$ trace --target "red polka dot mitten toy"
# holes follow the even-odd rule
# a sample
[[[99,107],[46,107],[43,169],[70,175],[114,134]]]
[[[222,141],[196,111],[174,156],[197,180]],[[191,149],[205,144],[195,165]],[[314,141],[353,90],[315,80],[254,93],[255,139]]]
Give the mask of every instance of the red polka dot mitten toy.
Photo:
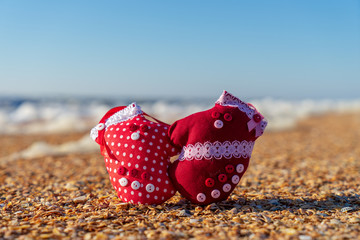
[[[126,107],[116,107],[107,112],[98,125],[91,130],[91,136],[100,146],[102,155],[104,156],[106,168],[109,174],[110,180],[120,199],[126,202],[137,204],[161,204],[175,194],[175,190],[168,176],[168,168],[171,156],[177,153],[170,143],[167,134],[169,125],[161,122],[154,122],[149,120],[144,116],[151,117],[143,112],[139,106],[134,103]]]
[[[217,100],[214,107],[208,110],[196,113],[175,122],[170,128],[168,132],[173,145],[182,148],[179,158],[172,163],[169,169],[169,174],[176,189],[186,198],[192,202],[203,205],[226,200],[230,194],[234,189],[247,169],[255,141],[263,132],[267,124],[264,118],[253,106],[242,101],[229,93],[224,91],[220,98]]]

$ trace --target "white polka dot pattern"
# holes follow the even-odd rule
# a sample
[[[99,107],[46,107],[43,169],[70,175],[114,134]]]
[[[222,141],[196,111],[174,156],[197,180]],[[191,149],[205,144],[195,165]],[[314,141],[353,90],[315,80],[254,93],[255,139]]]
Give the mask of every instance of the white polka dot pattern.
[[[169,147],[169,140],[167,137],[167,125],[159,123],[155,124],[147,119],[141,114],[137,114],[135,118],[128,115],[126,121],[116,122],[119,118],[113,118],[114,122],[103,131],[104,137],[107,147],[112,153],[110,156],[104,156],[106,167],[110,176],[111,182],[119,197],[124,201],[145,204],[159,204],[167,200],[175,194],[175,190],[172,185],[167,173],[167,169],[169,165],[169,160],[171,156],[176,154]]]

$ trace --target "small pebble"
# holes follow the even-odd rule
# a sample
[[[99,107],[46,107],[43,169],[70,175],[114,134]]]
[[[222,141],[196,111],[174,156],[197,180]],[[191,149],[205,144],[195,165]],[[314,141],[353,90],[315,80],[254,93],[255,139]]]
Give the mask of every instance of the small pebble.
[[[317,213],[316,215],[323,217],[329,217],[329,215],[324,213]]]
[[[277,199],[273,199],[269,201],[270,204],[275,205],[279,205],[279,201]]]
[[[237,222],[235,223],[240,223],[241,224],[245,222],[239,217],[237,216],[233,218],[232,217],[232,221]]]
[[[233,208],[229,211],[231,214],[235,214],[234,215],[238,213],[238,212],[237,208]]]
[[[342,223],[340,220],[336,219],[331,219],[330,222],[332,224],[337,224],[335,225],[340,224]]]
[[[352,218],[350,218],[349,221],[351,223],[360,223],[360,218],[356,217]]]
[[[307,235],[299,235],[299,240],[312,240],[312,237]]]
[[[87,201],[87,197],[85,196],[80,196],[72,199],[74,203],[83,203]]]
[[[198,219],[190,219],[189,222],[191,223],[195,223],[199,221]]]
[[[72,183],[68,182],[65,186],[65,189],[69,191],[74,191],[79,189]]]
[[[207,208],[212,210],[217,209],[218,209],[218,205],[215,203],[213,203],[208,206],[207,207]]]
[[[351,207],[345,207],[341,209],[341,212],[350,212],[355,210],[355,208]]]
[[[178,216],[183,217],[187,217],[192,216],[192,214],[189,210],[185,209],[181,210],[180,210],[178,214]]]

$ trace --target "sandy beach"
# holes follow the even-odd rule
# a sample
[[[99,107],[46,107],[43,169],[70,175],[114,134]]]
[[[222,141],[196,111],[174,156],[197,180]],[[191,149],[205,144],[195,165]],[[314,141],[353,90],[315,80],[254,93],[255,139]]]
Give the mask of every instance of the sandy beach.
[[[301,121],[296,128],[275,132],[268,131],[256,142],[249,169],[227,201],[202,207],[191,204],[181,197],[178,193],[164,204],[157,206],[136,206],[121,202],[118,198],[109,181],[101,153],[75,153],[26,159],[22,158],[6,160],[6,157],[29,147],[33,142],[42,141],[56,145],[83,138],[85,132],[69,134],[47,135],[2,135],[0,141],[0,239],[189,239],[298,239],[302,240],[321,239],[357,239],[360,235],[360,114],[330,114],[312,117]]]

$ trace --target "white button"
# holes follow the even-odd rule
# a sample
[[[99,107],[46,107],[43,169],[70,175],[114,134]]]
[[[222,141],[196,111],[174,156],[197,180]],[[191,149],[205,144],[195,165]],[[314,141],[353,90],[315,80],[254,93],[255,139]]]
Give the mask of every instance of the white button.
[[[232,178],[232,183],[234,184],[238,184],[240,180],[240,177],[238,175],[234,175]]]
[[[244,170],[244,165],[243,164],[239,164],[236,166],[236,170],[238,173],[242,173]]]
[[[217,120],[214,122],[214,126],[219,129],[223,127],[223,122],[221,120]]]
[[[97,130],[100,131],[104,129],[105,127],[104,123],[99,123],[96,127]]]
[[[137,132],[135,132],[131,134],[131,139],[134,140],[138,140],[140,138],[140,134]]]
[[[146,191],[150,193],[154,191],[155,190],[155,186],[152,184],[147,184],[146,187]]]
[[[128,180],[127,179],[123,177],[124,178],[119,179],[119,181],[120,185],[124,187],[127,186],[128,182]]]
[[[140,183],[137,181],[133,181],[131,184],[132,189],[137,190],[140,188]]]
[[[225,184],[223,187],[223,191],[225,192],[229,192],[231,189],[231,185],[229,184]]]
[[[211,196],[214,198],[218,198],[220,195],[220,191],[216,189],[211,192]]]
[[[204,202],[206,199],[206,195],[203,193],[199,193],[197,196],[197,200],[200,202]]]

